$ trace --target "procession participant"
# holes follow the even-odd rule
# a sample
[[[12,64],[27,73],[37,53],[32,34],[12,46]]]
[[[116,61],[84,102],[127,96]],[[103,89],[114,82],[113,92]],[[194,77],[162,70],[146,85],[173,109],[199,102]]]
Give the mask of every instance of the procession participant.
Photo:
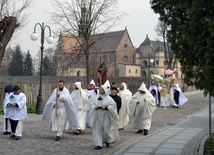
[[[7,107],[6,109],[8,102],[9,104],[9,98],[11,95],[13,91],[13,86],[11,85],[7,85],[5,88],[5,94],[6,92],[3,102],[4,117],[4,120],[3,131],[4,133],[2,134],[6,135],[11,134],[11,128],[9,122],[9,117],[8,119],[5,115],[6,111]]]
[[[42,118],[42,122],[46,122],[50,123],[51,127],[52,127],[52,131],[57,131],[55,141],[59,141],[61,138],[63,134],[63,130],[65,129],[65,125],[67,122],[68,121],[70,125],[78,130],[79,129],[80,129],[76,116],[76,112],[74,107],[73,102],[71,98],[70,93],[66,87],[64,85],[64,81],[62,80],[60,80],[57,88],[55,88],[53,92],[47,101],[45,106]]]
[[[157,102],[158,104],[157,93],[157,86],[156,86],[154,81],[153,80],[149,88],[149,92],[153,95],[156,101],[156,105],[158,105]]]
[[[90,111],[90,103],[94,96],[96,96],[98,94],[98,90],[96,89],[96,85],[93,79],[92,79],[89,85],[89,87],[87,91],[88,97],[87,112],[86,120],[86,124],[89,128],[90,124],[90,119],[89,115]]]
[[[86,124],[86,115],[87,111],[86,111],[87,109],[88,97],[87,93],[83,90],[81,86],[81,82],[75,82],[74,85],[74,89],[72,93],[71,92],[71,97],[73,101],[75,110],[76,112],[77,120],[80,126],[80,130],[76,130],[75,134],[80,134],[82,130],[85,130]]]
[[[160,90],[161,100],[161,104],[159,104],[163,107],[168,107],[170,105],[170,101],[168,93],[168,89],[167,89],[166,85],[163,85],[162,89]]]
[[[174,87],[174,95],[173,93],[174,98],[173,105],[172,104],[173,108],[177,108],[175,107],[179,108],[179,106],[180,106],[187,102],[188,100],[184,95],[181,90],[178,84],[175,84]]]
[[[158,82],[156,88],[157,86],[157,102],[156,102],[158,106],[160,106],[161,100],[161,96],[160,92],[162,89],[162,88]]]
[[[130,115],[133,117],[132,121],[133,127],[136,129],[140,129],[136,132],[138,133],[142,133],[145,135],[147,135],[150,128],[151,127],[152,115],[154,112],[156,108],[155,99],[152,95],[147,89],[144,83],[141,83],[143,84],[139,87],[138,92],[136,92],[133,96],[131,101],[130,102],[131,106]]]
[[[110,143],[114,142],[119,139],[119,135],[117,125],[118,127],[118,121],[119,117],[118,116],[116,104],[112,98],[109,95],[110,86],[108,81],[107,79],[106,83],[99,88],[99,94],[94,97],[91,102],[90,119],[91,117],[90,125],[93,129],[93,137],[94,143],[96,147],[94,149],[98,150],[103,148],[102,147],[103,142],[107,143],[106,144],[106,147],[110,147]]]
[[[118,95],[117,94],[118,90],[117,87],[111,87],[111,92],[110,97],[112,97],[112,99],[116,102],[118,115],[119,115],[119,112],[121,108],[122,104],[121,97]]]
[[[122,104],[119,115],[119,127],[118,125],[119,130],[123,130],[124,127],[128,125],[129,119],[130,110],[129,109],[129,103],[132,97],[132,92],[127,89],[127,87],[126,83],[122,82],[120,86],[118,94],[121,98]]]
[[[9,137],[14,138],[17,140],[21,138],[22,136],[22,120],[26,118],[27,118],[27,108],[26,104],[27,102],[25,94],[21,92],[20,86],[16,85],[13,87],[13,93],[10,97],[9,99],[10,101],[11,102],[7,103],[5,116],[9,119],[11,127],[11,134],[13,134]]]

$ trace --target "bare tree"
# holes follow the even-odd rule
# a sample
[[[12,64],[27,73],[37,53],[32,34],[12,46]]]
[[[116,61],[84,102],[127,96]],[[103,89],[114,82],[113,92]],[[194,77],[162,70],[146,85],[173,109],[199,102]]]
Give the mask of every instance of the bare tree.
[[[90,50],[96,41],[92,37],[93,34],[100,33],[104,33],[110,30],[122,17],[125,14],[121,12],[120,13],[117,4],[117,0],[54,0],[53,5],[56,11],[52,13],[52,15],[54,22],[60,25],[62,29],[63,33],[69,34],[71,38],[75,38],[77,40],[79,48],[76,48],[77,52],[74,53],[81,54],[85,56],[86,63],[86,67],[87,83],[90,83],[91,69],[89,60],[90,54]]]
[[[168,27],[164,22],[160,21],[159,21],[156,28],[155,29],[155,30],[158,35],[159,36],[160,36],[163,41],[164,53],[166,62],[168,69],[172,69],[173,70],[175,66],[175,62],[177,61],[174,53],[171,49],[170,47],[170,43],[167,40],[167,33],[169,29],[169,25]]]
[[[14,33],[21,24],[22,26],[22,22],[25,17],[23,12],[25,11],[28,6],[32,3],[32,0],[1,0],[0,3],[0,67],[4,56],[6,46],[7,46],[12,37]]]

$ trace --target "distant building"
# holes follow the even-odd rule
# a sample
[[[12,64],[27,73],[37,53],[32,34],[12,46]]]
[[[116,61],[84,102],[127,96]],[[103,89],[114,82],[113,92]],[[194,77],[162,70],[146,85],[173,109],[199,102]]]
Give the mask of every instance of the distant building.
[[[107,76],[116,77],[120,76],[121,77],[126,77],[130,76],[135,77],[141,77],[141,65],[135,63],[135,49],[133,45],[129,35],[127,29],[124,30],[106,33],[96,34],[91,36],[91,41],[94,41],[94,43],[90,50],[90,56],[89,60],[91,69],[91,74],[92,78],[96,78],[97,74],[98,74],[97,70],[99,66],[100,62],[104,62],[108,68]],[[73,36],[65,34],[61,34],[60,36],[56,53],[58,56],[61,68],[61,74],[67,76],[86,76],[86,63],[85,54],[81,50],[80,45],[78,41],[82,41],[77,38],[77,36]]]
[[[141,75],[142,77],[146,77],[151,74],[157,74],[163,77],[166,77],[172,75],[170,74],[175,74],[176,78],[181,78],[181,72],[180,68],[181,68],[179,61],[175,62],[175,66],[174,70],[169,70],[169,69],[165,61],[165,57],[164,48],[163,42],[159,41],[160,40],[155,41],[151,41],[147,34],[146,38],[137,49],[136,52],[136,64],[142,66],[141,71]],[[166,51],[170,52],[170,48],[169,50],[167,46],[166,48]],[[154,61],[155,62],[151,63],[149,61],[150,60],[153,59]],[[147,72],[150,71],[150,74]],[[150,67],[149,64],[149,62],[150,63]]]

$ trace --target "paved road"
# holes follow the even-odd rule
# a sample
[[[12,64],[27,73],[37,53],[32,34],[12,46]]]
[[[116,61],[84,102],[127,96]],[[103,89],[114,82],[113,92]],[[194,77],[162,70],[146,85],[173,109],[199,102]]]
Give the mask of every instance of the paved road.
[[[182,121],[176,125],[171,126],[167,126],[147,136],[142,137],[141,139],[133,142],[133,143],[125,145],[125,146],[121,148],[117,151],[111,154],[118,155],[173,155],[203,155],[203,149],[205,140],[208,138],[208,131],[209,124],[208,120],[209,120],[208,112],[209,110],[207,106],[206,108],[205,108],[190,116],[189,117],[189,118]],[[212,116],[213,116],[214,112],[214,108],[213,106],[211,112]],[[213,119],[212,124],[214,123]]]
[[[59,142],[54,141],[55,137],[55,133],[51,131],[47,124],[41,124],[41,115],[29,114],[27,120],[23,122],[24,128],[23,134],[23,138],[19,140],[15,140],[11,139],[7,136],[0,134],[0,154],[11,154],[9,155],[18,154],[22,155],[29,154],[40,155],[45,154],[49,155],[62,154],[74,154],[81,155],[92,154],[96,155],[101,154],[120,154],[129,153],[128,150],[140,141],[147,143],[146,141],[141,141],[145,139],[145,136],[136,134],[134,130],[128,125],[124,130],[120,131],[120,139],[117,143],[112,144],[110,148],[105,148],[104,146],[102,150],[94,150],[94,145],[92,139],[92,131],[89,127],[82,135],[76,136],[70,131],[65,132],[62,138]],[[204,98],[202,92],[197,91],[185,94],[189,100],[188,102],[178,109],[168,108],[157,108],[154,114],[151,129],[147,137],[155,138],[157,134],[161,131],[166,131],[163,129],[167,129],[167,133],[173,133],[178,135],[183,133],[182,126],[181,122],[185,120],[190,119],[189,116],[197,111],[205,108],[208,104],[208,98]],[[0,128],[3,129],[3,118],[4,117],[0,116]],[[176,127],[176,132],[172,132],[175,125],[181,125]],[[195,120],[201,122],[197,124],[205,121],[195,118]],[[166,141],[171,139],[170,135],[164,140]],[[157,150],[163,145],[159,145],[154,149]],[[194,132],[201,132],[199,129]],[[149,149],[148,148],[145,144],[145,148]]]

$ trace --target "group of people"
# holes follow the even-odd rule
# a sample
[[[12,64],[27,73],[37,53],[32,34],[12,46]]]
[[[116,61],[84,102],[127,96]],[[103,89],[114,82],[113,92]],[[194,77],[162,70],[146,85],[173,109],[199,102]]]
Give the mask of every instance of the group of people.
[[[149,88],[149,92],[155,97],[156,101],[156,105],[159,106],[163,107],[167,107],[171,105],[172,105],[173,108],[177,108],[187,102],[188,99],[185,96],[182,92],[178,84],[172,84],[172,86],[168,92],[168,90],[165,84],[162,85],[162,87],[159,83],[155,84],[154,80],[151,84],[151,86]]]
[[[155,99],[150,92],[146,88],[144,82],[139,88],[137,93],[133,95],[124,82],[118,88],[113,82],[112,86],[108,80],[102,85],[100,87],[96,87],[94,80],[92,79],[87,90],[83,89],[81,86],[81,82],[75,82],[73,92],[72,90],[71,95],[68,90],[64,85],[64,81],[59,81],[59,87],[55,89],[50,97],[46,103],[43,114],[42,121],[45,122],[50,122],[52,130],[57,132],[55,140],[58,141],[60,140],[63,134],[63,130],[73,129],[75,134],[79,135],[83,131],[86,129],[86,126],[91,127],[93,131],[92,132],[94,142],[96,151],[97,150],[101,149],[104,142],[107,148],[111,146],[109,145],[119,139],[119,130],[123,130],[125,126],[127,126],[129,122],[130,117],[133,117],[132,122],[134,128],[138,129],[137,133],[142,133],[145,135],[147,135],[151,125],[151,120],[153,112],[156,108]]]
[[[111,146],[109,145],[119,139],[119,130],[123,130],[128,125],[129,121],[137,131],[136,133],[140,134],[147,135],[151,126],[152,116],[156,108],[157,103],[160,103],[159,99],[155,95],[157,96],[159,88],[155,87],[147,89],[144,83],[141,84],[134,96],[131,91],[127,87],[126,83],[122,82],[118,88],[115,83],[110,84],[108,80],[97,88],[93,79],[92,79],[87,90],[83,89],[81,86],[81,82],[75,82],[73,86],[73,90],[71,94],[65,86],[65,82],[62,80],[59,81],[58,86],[53,92],[47,101],[45,105],[42,118],[42,122],[49,122],[52,131],[56,131],[55,141],[60,141],[63,135],[63,130],[73,130],[75,135],[80,135],[86,128],[87,126],[93,129],[92,133],[96,151],[102,148],[103,143],[105,143],[107,148]],[[22,135],[22,119],[27,118],[26,97],[21,91],[17,84],[16,86],[5,89],[6,95],[5,94],[4,107],[5,117],[4,134],[11,134],[11,138],[20,139]],[[175,100],[175,104],[180,104],[180,100]],[[152,89],[157,89],[155,94]],[[161,88],[159,92],[163,95],[160,91],[165,89]],[[176,91],[174,97],[177,97]]]

